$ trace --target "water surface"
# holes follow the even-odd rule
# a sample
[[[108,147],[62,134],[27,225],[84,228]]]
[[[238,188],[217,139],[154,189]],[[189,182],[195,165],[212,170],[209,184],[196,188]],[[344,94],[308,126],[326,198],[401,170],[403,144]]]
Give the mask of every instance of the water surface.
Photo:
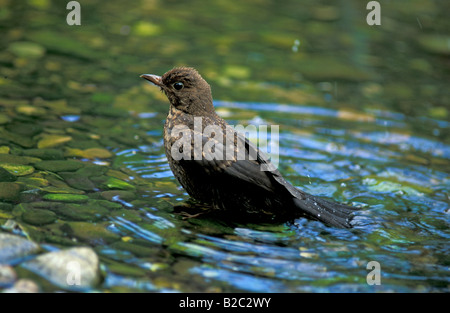
[[[131,4],[121,1],[82,1],[82,26],[69,26],[65,23],[66,9],[50,1],[3,1],[0,16],[0,161],[2,190],[0,194],[0,231],[16,233],[38,242],[47,252],[74,246],[92,246],[100,258],[103,281],[88,291],[229,292],[449,292],[449,213],[450,134],[448,81],[449,65],[449,24],[444,3],[416,1],[381,3],[383,13],[381,26],[367,26],[365,1],[285,1],[210,2],[206,8],[204,2],[144,1]],[[338,229],[304,219],[269,224],[236,222],[207,216],[185,219],[173,209],[189,198],[172,175],[163,151],[162,130],[169,103],[157,88],[139,79],[141,73],[161,74],[177,65],[195,66],[211,85],[218,113],[232,125],[279,125],[279,171],[294,185],[310,193],[359,206],[352,229]],[[13,266],[20,277],[30,277],[45,291],[61,290],[40,276],[32,275],[18,264]],[[381,267],[381,285],[367,284],[367,264],[375,260]]]

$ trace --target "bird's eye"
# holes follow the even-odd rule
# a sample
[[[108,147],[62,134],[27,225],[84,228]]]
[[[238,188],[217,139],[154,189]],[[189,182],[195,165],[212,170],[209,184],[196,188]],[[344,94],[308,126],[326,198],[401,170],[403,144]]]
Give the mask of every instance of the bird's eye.
[[[182,82],[177,82],[173,84],[173,86],[176,90],[180,90],[183,89],[184,85]]]

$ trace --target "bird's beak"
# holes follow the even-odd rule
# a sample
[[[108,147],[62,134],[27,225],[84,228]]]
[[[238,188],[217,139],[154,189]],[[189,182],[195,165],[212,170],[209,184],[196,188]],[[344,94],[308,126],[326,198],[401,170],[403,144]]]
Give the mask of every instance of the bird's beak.
[[[150,74],[143,74],[139,76],[145,79],[156,85],[160,87],[162,87],[162,81],[161,77],[156,75]]]

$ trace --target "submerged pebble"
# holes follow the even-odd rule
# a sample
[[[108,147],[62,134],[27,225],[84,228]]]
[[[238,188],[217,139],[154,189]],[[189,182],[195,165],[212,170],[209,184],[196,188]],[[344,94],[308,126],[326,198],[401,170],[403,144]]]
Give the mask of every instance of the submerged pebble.
[[[116,201],[119,199],[125,201],[131,201],[135,199],[136,199],[136,194],[130,191],[120,190],[108,190],[110,191],[105,191],[101,192],[101,195],[104,199],[109,200]]]
[[[43,209],[37,209],[33,210],[28,210],[22,214],[22,220],[27,223],[31,225],[40,226],[50,224],[57,220],[56,219],[57,217],[55,213],[51,211]]]
[[[16,133],[10,132],[6,130],[1,130],[0,128],[0,138],[16,144],[22,147],[26,148],[30,148],[34,146],[34,142],[31,138]]]
[[[13,267],[12,267],[8,265],[0,264],[0,287],[5,286],[7,286],[14,283],[14,282],[17,278],[17,275]]]
[[[25,156],[21,156],[8,154],[0,154],[0,163],[9,163],[19,165],[26,165],[35,163],[42,160],[38,158]]]
[[[68,136],[54,135],[44,135],[42,139],[38,141],[37,146],[39,149],[44,148],[49,148],[61,145],[72,140],[72,137]]]
[[[12,174],[8,171],[6,170],[2,167],[0,167],[0,182],[12,182],[16,180],[17,180],[16,176]]]
[[[39,246],[35,243],[31,241],[19,236],[6,233],[0,233],[0,264],[10,264],[24,257],[34,253],[39,250]]]
[[[120,239],[120,236],[107,230],[103,224],[99,223],[95,223],[80,221],[72,222],[67,222],[62,226],[66,233],[72,237],[83,242],[96,245],[102,245],[109,244],[116,241]]]
[[[108,214],[109,210],[105,207],[92,205],[88,204],[83,204],[70,203],[66,204],[62,204],[51,209],[57,214],[57,215],[65,219],[73,221],[96,221],[100,219],[107,214]]]
[[[9,163],[0,163],[0,167],[4,168],[12,174],[16,176],[23,176],[31,174],[35,171],[35,168],[33,166],[29,165],[21,165]]]
[[[68,156],[72,156],[90,159],[103,158],[108,158],[112,157],[112,154],[108,150],[100,148],[91,148],[83,150],[81,149],[72,148],[68,148],[66,151],[65,155]]]
[[[22,154],[26,156],[30,156],[42,159],[43,160],[59,160],[64,159],[64,155],[62,151],[58,149],[53,149],[50,148],[46,149],[26,149],[22,150]]]
[[[10,288],[8,288],[2,291],[5,293],[38,293],[40,290],[39,286],[33,281],[28,279],[20,279]]]
[[[53,194],[47,194],[43,196],[43,200],[56,201],[62,202],[77,203],[83,203],[88,201],[89,197],[85,195],[73,194],[59,194],[55,193]]]
[[[70,187],[81,190],[86,191],[92,191],[96,189],[97,188],[95,184],[87,177],[83,175],[81,175],[77,172],[60,172],[59,174]]]
[[[97,255],[92,248],[82,247],[74,248],[42,254],[32,260],[26,262],[22,265],[27,269],[45,278],[55,285],[68,290],[81,290],[93,287],[100,281],[99,260]]]
[[[35,167],[40,170],[44,170],[52,172],[76,171],[84,166],[83,163],[75,161],[67,160],[50,160],[46,161],[42,161],[35,164]]]
[[[19,41],[11,43],[8,47],[8,50],[14,54],[19,57],[34,59],[40,58],[45,55],[46,51],[44,47],[37,43],[28,41]]]

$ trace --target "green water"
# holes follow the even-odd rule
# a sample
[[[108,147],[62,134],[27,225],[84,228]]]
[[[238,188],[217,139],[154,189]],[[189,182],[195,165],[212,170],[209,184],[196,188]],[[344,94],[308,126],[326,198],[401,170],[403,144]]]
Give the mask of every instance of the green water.
[[[87,291],[276,292],[449,292],[449,250],[450,94],[448,90],[450,23],[446,15],[449,8],[443,1],[381,1],[381,26],[367,26],[365,1],[208,1],[133,1],[80,1],[82,12],[80,27],[66,24],[66,2],[45,0],[15,1],[0,0],[0,232],[11,232],[29,238],[48,251],[76,246],[91,246],[100,258],[102,281]],[[185,219],[173,210],[188,198],[171,173],[163,152],[162,129],[169,103],[158,89],[139,78],[140,73],[162,74],[177,65],[195,66],[212,87],[217,112],[232,124],[280,125],[280,170],[288,181],[308,192],[361,206],[352,230],[337,229],[302,219],[276,224],[244,224],[207,217]],[[38,275],[31,274],[19,264],[13,265],[19,277],[32,278],[43,291],[61,290]],[[368,285],[366,279],[370,260],[381,265],[381,285]]]

